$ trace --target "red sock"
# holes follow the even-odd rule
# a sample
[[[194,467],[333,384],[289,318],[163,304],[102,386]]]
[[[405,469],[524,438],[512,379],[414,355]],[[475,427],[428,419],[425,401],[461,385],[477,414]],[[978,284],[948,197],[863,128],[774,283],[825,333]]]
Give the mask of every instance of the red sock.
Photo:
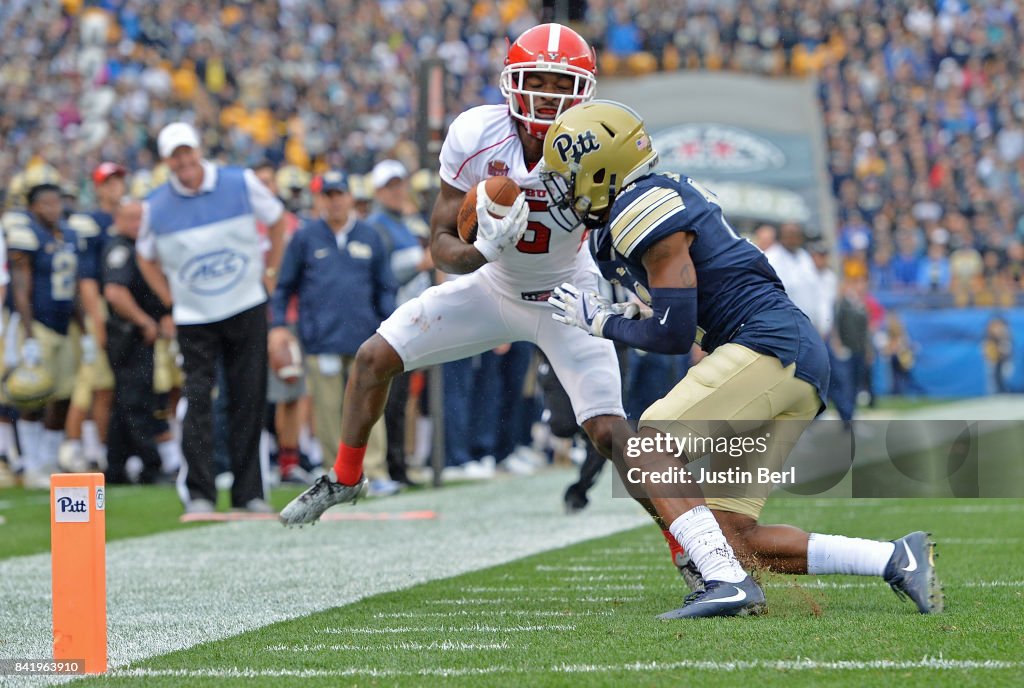
[[[360,447],[349,447],[344,442],[340,442],[338,452],[334,469],[339,483],[346,485],[355,485],[359,480],[362,474],[363,461],[366,450],[366,446]]]
[[[662,534],[668,544],[673,564],[675,564],[677,554],[683,554],[684,550],[683,548],[669,530],[662,530]]]
[[[281,476],[287,476],[290,471],[299,465],[300,459],[298,449],[294,447],[287,448],[282,446],[278,452],[278,464]]]

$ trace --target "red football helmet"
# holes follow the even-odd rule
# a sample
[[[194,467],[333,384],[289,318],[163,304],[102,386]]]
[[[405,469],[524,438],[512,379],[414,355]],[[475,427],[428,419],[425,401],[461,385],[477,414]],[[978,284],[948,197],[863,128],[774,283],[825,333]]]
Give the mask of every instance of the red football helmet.
[[[559,24],[551,23],[537,26],[524,32],[509,48],[500,80],[501,91],[508,101],[511,116],[524,123],[529,133],[538,138],[543,138],[552,121],[563,111],[593,98],[596,82],[596,57],[593,49],[577,32]],[[554,73],[574,78],[574,86],[571,94],[558,94],[527,90],[524,85],[527,75],[536,72]],[[539,113],[535,98],[548,98],[557,100],[557,108],[552,112]]]

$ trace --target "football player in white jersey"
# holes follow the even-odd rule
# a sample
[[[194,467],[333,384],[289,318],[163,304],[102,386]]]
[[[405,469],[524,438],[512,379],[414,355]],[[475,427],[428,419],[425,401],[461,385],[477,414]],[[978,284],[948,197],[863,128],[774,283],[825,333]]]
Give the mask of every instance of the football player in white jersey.
[[[315,522],[331,505],[355,501],[365,481],[362,464],[370,429],[383,412],[391,379],[402,372],[472,356],[509,342],[530,340],[542,349],[570,398],[577,420],[603,455],[612,457],[612,444],[631,434],[622,406],[618,364],[612,343],[553,322],[548,297],[564,280],[596,287],[599,273],[587,249],[579,250],[586,234],[575,214],[549,207],[546,190],[538,174],[546,132],[559,113],[594,98],[596,65],[594,51],[578,33],[558,24],[544,24],[528,30],[510,45],[500,84],[508,104],[478,106],[461,114],[451,125],[440,154],[442,186],[431,216],[431,251],[436,266],[459,277],[432,288],[398,308],[358,350],[343,402],[341,439],[335,468],[282,510],[281,519],[287,526]],[[478,234],[473,245],[457,236],[457,217],[467,191],[495,175],[507,175],[523,190],[505,218],[495,219],[484,210],[484,193],[477,194]],[[717,566],[742,571],[713,519],[709,519]]]

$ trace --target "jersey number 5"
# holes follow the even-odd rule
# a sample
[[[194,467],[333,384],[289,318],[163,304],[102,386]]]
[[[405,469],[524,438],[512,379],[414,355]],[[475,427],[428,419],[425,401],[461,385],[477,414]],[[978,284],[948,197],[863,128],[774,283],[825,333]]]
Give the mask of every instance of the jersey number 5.
[[[529,221],[524,236],[517,244],[518,251],[529,254],[541,254],[548,253],[550,249],[551,229],[539,221]],[[547,202],[541,198],[540,200],[528,200],[530,212],[547,212]]]

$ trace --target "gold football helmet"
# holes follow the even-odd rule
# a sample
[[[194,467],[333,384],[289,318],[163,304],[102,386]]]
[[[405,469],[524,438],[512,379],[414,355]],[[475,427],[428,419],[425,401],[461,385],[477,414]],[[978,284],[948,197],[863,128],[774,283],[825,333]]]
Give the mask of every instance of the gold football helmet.
[[[597,100],[571,108],[559,116],[548,130],[544,142],[543,164],[540,175],[545,185],[552,214],[557,219],[569,218],[592,227],[601,225],[618,192],[633,181],[651,172],[658,163],[658,154],[654,149],[641,117],[632,109],[620,103],[606,100]]]
[[[0,382],[4,394],[10,404],[23,411],[37,410],[43,407],[53,394],[56,388],[56,383],[52,374],[40,365],[33,365],[22,363],[6,371]]]

